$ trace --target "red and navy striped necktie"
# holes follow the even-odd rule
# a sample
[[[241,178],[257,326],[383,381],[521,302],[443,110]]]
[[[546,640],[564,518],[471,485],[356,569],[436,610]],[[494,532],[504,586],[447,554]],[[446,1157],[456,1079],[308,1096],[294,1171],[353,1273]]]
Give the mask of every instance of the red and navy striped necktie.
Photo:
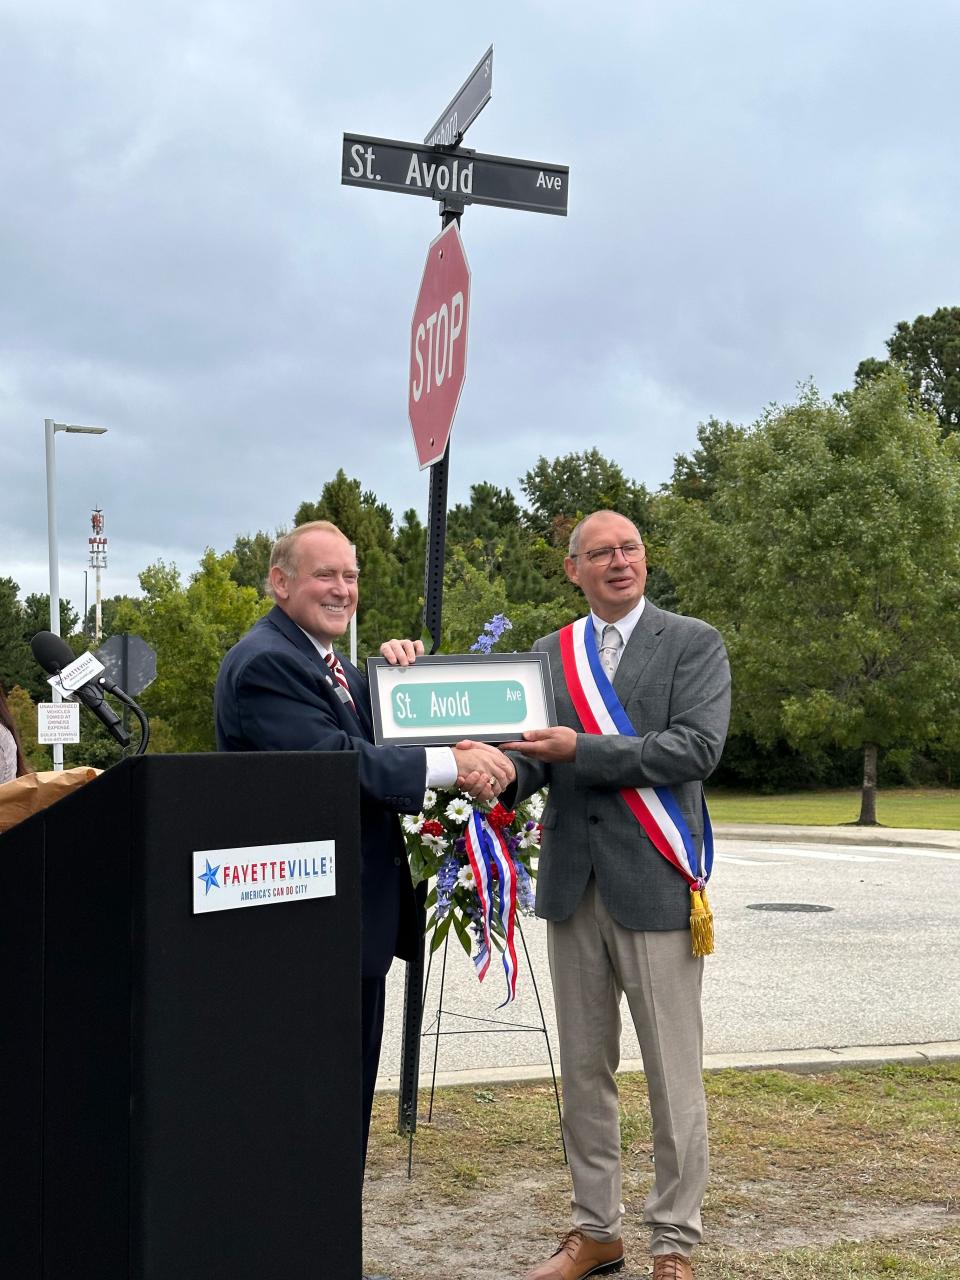
[[[347,699],[352,709],[356,712],[356,708],[350,692],[349,686],[341,663],[332,650],[325,655],[325,660],[331,671],[338,683],[347,694]]]

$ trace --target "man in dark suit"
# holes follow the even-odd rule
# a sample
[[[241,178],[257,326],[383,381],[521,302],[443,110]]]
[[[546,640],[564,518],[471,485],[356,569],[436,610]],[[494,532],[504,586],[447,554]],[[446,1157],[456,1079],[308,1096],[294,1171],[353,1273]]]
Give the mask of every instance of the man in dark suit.
[[[359,571],[351,544],[332,523],[317,520],[300,526],[277,540],[271,554],[268,588],[276,604],[225,656],[216,684],[215,709],[218,748],[225,751],[348,750],[358,753],[361,802],[360,824],[362,856],[362,958],[363,1152],[365,1156],[382,1037],[386,975],[394,956],[407,960],[415,956],[419,935],[412,885],[397,813],[419,813],[426,787],[461,785],[481,798],[490,798],[513,778],[513,767],[497,749],[481,744],[453,748],[375,747],[366,677],[332,646],[345,631],[357,607]],[[388,660],[406,666],[424,651],[421,641],[390,640],[380,650]]]
[[[589,617],[534,644],[549,654],[559,723],[503,746],[516,752],[517,784],[503,796],[507,805],[548,784],[536,897],[536,914],[548,920],[548,951],[556,1002],[564,1094],[564,1128],[573,1186],[573,1226],[554,1255],[530,1274],[530,1280],[574,1280],[618,1270],[624,1265],[618,1098],[615,1076],[620,1052],[620,999],[626,993],[643,1057],[653,1121],[654,1183],[645,1203],[645,1220],[652,1228],[653,1280],[692,1280],[691,1252],[701,1237],[700,1209],[707,1178],[706,1111],[702,1080],[701,956],[692,955],[689,882],[654,846],[630,806],[634,789],[669,788],[699,853],[703,838],[702,783],[719,761],[729,718],[731,677],[720,634],[704,622],[664,611],[644,599],[646,568],[642,538],[628,518],[602,510],[584,519],[572,532],[565,570],[590,605]],[[605,709],[585,696],[610,698],[609,684],[629,723],[600,730]]]

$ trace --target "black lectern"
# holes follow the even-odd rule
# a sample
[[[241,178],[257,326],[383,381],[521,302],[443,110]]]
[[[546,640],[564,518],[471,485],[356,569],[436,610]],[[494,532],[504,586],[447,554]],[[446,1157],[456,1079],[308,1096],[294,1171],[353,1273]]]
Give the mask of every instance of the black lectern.
[[[0,1275],[23,1280],[355,1280],[361,1273],[359,796],[355,758],[349,754],[286,753],[150,756],[127,760],[0,839]],[[250,849],[334,839],[336,894],[198,914],[193,911],[194,851]]]

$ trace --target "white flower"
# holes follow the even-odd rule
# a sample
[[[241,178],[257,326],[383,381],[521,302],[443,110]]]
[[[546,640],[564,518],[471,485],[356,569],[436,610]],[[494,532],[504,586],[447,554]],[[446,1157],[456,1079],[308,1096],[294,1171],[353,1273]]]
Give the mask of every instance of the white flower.
[[[469,890],[475,888],[476,883],[472,869],[469,865],[464,865],[459,870],[457,879],[460,886]]]
[[[401,821],[402,829],[408,834],[413,835],[418,833],[421,826],[426,819],[422,812],[415,816],[407,815],[402,817]]]
[[[426,834],[421,837],[424,844],[431,849],[439,853],[444,851],[447,847],[447,841],[444,837]]]
[[[532,830],[524,832],[520,839],[519,847],[523,849],[534,848],[539,848],[540,842],[540,836],[537,828],[533,828]]]
[[[468,800],[462,797],[458,797],[451,800],[447,806],[445,812],[445,816],[450,820],[457,823],[466,823],[469,819],[472,813],[472,806]]]
[[[423,804],[423,808],[425,811],[434,808],[437,802],[437,794],[435,790],[429,788],[424,792]]]
[[[526,807],[530,820],[539,821],[542,816],[544,805],[543,797],[541,792],[535,792],[526,802]]]

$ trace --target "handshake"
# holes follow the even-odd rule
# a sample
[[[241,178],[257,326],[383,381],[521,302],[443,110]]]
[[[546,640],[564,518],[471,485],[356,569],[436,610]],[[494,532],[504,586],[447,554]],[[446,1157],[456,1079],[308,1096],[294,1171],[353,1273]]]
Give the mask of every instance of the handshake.
[[[471,740],[462,740],[452,748],[457,767],[457,785],[477,800],[486,801],[495,800],[515,779],[516,773],[512,763],[497,747]],[[411,666],[424,651],[422,641],[405,639],[391,639],[380,645],[380,655],[393,665]]]
[[[477,800],[494,800],[515,780],[516,774],[513,764],[505,754],[494,746],[470,740],[463,740],[452,748],[458,770],[457,785]]]

